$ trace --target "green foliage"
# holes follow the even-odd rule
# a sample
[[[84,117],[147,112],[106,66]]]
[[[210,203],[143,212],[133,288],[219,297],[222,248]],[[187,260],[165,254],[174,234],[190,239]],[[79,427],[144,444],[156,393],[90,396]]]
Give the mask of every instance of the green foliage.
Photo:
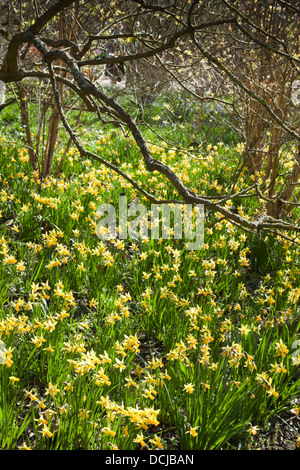
[[[294,345],[299,336],[298,305],[298,268],[287,264],[288,258],[297,259],[300,250],[276,239],[256,238],[212,214],[207,215],[211,228],[205,227],[205,242],[202,250],[188,251],[183,240],[99,240],[96,233],[98,207],[102,202],[117,205],[121,194],[150,206],[132,187],[102,165],[81,159],[72,145],[66,156],[59,176],[40,181],[37,173],[30,168],[27,151],[20,141],[13,143],[11,137],[17,138],[17,122],[6,120],[5,134],[1,136],[0,159],[0,338],[3,342],[0,369],[0,446],[4,449],[29,448],[40,449],[141,449],[173,448],[176,441],[179,449],[227,449],[247,447],[248,438],[256,427],[263,429],[271,418],[287,410],[299,411],[299,362]],[[234,172],[241,153],[241,146],[219,142],[219,130],[215,129],[203,151],[194,150],[193,159],[185,153],[152,144],[151,149],[156,158],[164,160],[201,192],[212,195],[226,191],[227,181]],[[128,172],[149,190],[156,190],[164,197],[174,197],[174,188],[158,174],[149,175],[140,159],[136,144],[118,130],[100,130],[86,115],[86,128],[80,130],[80,136],[89,147]],[[169,120],[184,128],[175,138],[186,136],[197,111],[175,98]],[[244,198],[236,207],[243,214],[256,213],[258,207]],[[166,111],[162,101],[149,110],[149,119]],[[63,143],[57,150],[57,160],[61,157],[65,147]],[[266,245],[280,256],[275,258]],[[12,106],[6,117],[15,112]]]

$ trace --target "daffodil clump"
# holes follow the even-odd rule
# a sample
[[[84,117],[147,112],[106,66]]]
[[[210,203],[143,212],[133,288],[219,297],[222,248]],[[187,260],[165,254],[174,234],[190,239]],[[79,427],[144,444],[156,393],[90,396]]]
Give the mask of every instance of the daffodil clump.
[[[299,267],[284,262],[298,259],[298,247],[285,242],[264,239],[261,246],[253,237],[222,218],[212,215],[205,230],[204,246],[198,251],[187,250],[184,240],[167,239],[101,240],[97,237],[98,207],[102,203],[118,204],[119,195],[125,192],[129,202],[138,199],[144,204],[149,204],[130,184],[104,166],[81,159],[75,149],[70,150],[59,176],[40,180],[38,173],[31,170],[26,149],[6,141],[2,135],[0,158],[0,447],[5,449],[168,449],[168,434],[173,433],[181,449],[210,449],[229,448],[258,433],[270,416],[287,410],[299,414],[299,368],[300,364],[299,319]],[[227,193],[226,179],[234,172],[235,160],[242,153],[242,146],[231,148],[221,144],[208,147],[202,155],[192,158],[182,152],[153,145],[151,149],[156,158],[168,164],[184,182],[200,194],[218,195]],[[162,198],[171,198],[175,194],[170,184],[158,173],[148,174],[133,141],[128,138],[118,150],[118,139],[108,133],[93,143],[94,149],[114,159],[123,171]],[[258,212],[259,208],[243,199],[237,211],[246,218]],[[265,250],[269,242],[280,252],[280,259],[271,259]],[[238,180],[236,191],[243,190],[247,175]],[[131,151],[132,159],[122,158],[125,151]]]

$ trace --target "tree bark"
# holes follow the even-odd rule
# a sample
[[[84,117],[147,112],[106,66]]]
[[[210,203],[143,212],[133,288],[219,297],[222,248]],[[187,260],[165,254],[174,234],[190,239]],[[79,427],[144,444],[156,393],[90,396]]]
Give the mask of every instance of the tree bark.
[[[23,83],[22,82],[18,84],[18,91],[20,102],[21,120],[26,132],[26,139],[27,143],[30,162],[34,170],[37,170],[38,166],[38,158],[36,153],[35,153],[32,139],[30,125],[29,121],[28,104],[26,93]]]

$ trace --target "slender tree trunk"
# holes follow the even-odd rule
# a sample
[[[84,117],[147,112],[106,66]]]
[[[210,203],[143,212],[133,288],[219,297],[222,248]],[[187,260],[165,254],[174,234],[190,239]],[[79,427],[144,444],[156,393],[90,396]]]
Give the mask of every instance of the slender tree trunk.
[[[295,205],[287,203],[292,202],[298,202],[300,197],[300,191],[296,196],[294,194],[295,188],[295,183],[298,183],[300,176],[300,142],[298,148],[298,154],[296,158],[298,160],[293,164],[292,172],[287,182],[285,187],[280,196],[273,205],[273,211],[272,216],[275,218],[279,218],[284,210],[286,216],[290,212],[291,212],[294,206]],[[294,200],[292,201],[291,200],[294,195]]]
[[[56,169],[55,176],[56,177],[57,177],[62,167],[63,162],[69,150],[72,143],[72,138],[70,137],[64,150],[64,152],[60,160]],[[79,125],[80,121],[80,118],[84,108],[83,109],[83,104],[82,106],[77,117],[75,125],[75,130],[78,125]]]
[[[21,120],[26,132],[26,141],[28,148],[29,159],[33,169],[37,171],[38,165],[38,157],[34,150],[29,121],[28,105],[26,93],[23,83],[21,82],[18,86],[18,93],[20,101]]]
[[[263,121],[259,117],[259,113],[257,110],[257,113],[248,115],[246,124],[245,129],[246,140],[245,145],[245,153],[244,160],[245,166],[250,174],[254,174],[261,171],[264,159],[263,153],[261,151],[264,147],[264,130],[265,126]]]
[[[47,140],[46,147],[42,162],[42,177],[45,178],[51,174],[54,156],[58,135],[59,124],[60,118],[58,110],[56,104],[54,103],[52,114],[50,119]]]
[[[43,156],[42,167],[42,177],[45,178],[50,175],[51,175],[56,146],[58,137],[60,117],[59,111],[55,100],[53,95],[53,108],[52,113],[50,119],[47,140],[45,151]],[[63,11],[60,16],[59,33],[59,38],[63,39],[65,31],[65,16]],[[63,96],[64,88],[63,84],[58,84],[58,88],[60,95],[60,99],[63,103]]]

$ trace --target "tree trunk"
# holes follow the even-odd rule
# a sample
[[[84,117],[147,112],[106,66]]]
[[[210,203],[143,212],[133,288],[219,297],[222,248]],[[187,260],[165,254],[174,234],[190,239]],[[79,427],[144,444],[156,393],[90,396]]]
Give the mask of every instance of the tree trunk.
[[[34,151],[33,144],[30,127],[28,110],[28,106],[26,92],[23,84],[21,82],[18,86],[18,93],[20,101],[21,120],[26,132],[26,140],[30,162],[34,170],[37,170],[38,166],[38,156]]]
[[[295,183],[299,182],[300,174],[300,143],[298,146],[298,154],[296,158],[297,160],[293,166],[292,172],[287,182],[285,187],[280,196],[272,205],[272,216],[275,218],[279,218],[284,210],[286,216],[294,208],[294,204],[288,204],[294,194],[295,187]],[[299,192],[294,198],[294,202],[298,202],[300,196]]]
[[[45,178],[51,174],[58,135],[59,128],[60,116],[59,111],[57,107],[56,101],[53,95],[53,108],[50,120],[46,146],[45,152],[43,156],[42,167],[42,177]],[[65,15],[62,11],[60,15],[59,32],[59,38],[63,39],[65,31]],[[63,103],[63,92],[64,88],[63,84],[58,84],[57,88],[58,88],[60,95],[60,99]]]
[[[54,101],[54,104],[52,114],[50,119],[46,147],[45,152],[43,156],[42,163],[42,169],[41,174],[42,178],[45,178],[51,174],[54,156],[57,141],[59,125],[60,118],[58,110],[56,105]]]

